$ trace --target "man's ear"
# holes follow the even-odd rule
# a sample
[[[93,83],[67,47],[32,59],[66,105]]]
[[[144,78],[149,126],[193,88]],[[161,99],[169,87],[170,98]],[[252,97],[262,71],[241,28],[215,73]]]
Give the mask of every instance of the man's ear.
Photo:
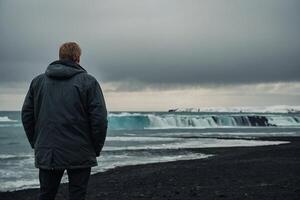
[[[80,57],[79,56],[75,56],[74,59],[75,62],[79,64],[80,62]]]

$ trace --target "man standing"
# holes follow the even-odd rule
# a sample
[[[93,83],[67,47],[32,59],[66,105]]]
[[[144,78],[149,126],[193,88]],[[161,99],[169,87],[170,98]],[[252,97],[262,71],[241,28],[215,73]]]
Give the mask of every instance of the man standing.
[[[65,170],[67,171],[69,182],[69,200],[81,200],[85,199],[88,181],[92,167],[97,165],[96,157],[99,156],[105,141],[107,126],[107,112],[103,95],[100,87],[96,79],[87,73],[86,70],[79,65],[81,53],[80,47],[75,42],[70,42],[62,45],[59,50],[59,60],[52,63],[48,66],[46,72],[34,78],[31,83],[22,108],[22,122],[29,142],[35,153],[35,165],[39,170],[40,189],[39,200],[54,200],[62,177]]]

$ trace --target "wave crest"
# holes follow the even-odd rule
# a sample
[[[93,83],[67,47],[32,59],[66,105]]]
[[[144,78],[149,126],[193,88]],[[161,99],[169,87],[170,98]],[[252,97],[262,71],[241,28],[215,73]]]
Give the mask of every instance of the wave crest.
[[[0,116],[0,122],[16,122],[19,120],[15,120],[11,119],[7,116]]]
[[[296,114],[292,115],[266,114],[243,114],[239,113],[233,114],[220,114],[216,115],[198,114],[186,114],[176,113],[172,114],[166,113],[157,113],[153,114],[141,113],[121,113],[117,114],[115,113],[109,115],[109,128],[113,130],[120,129],[157,129],[180,128],[224,128],[231,127],[229,128],[240,127],[300,127],[300,117]]]

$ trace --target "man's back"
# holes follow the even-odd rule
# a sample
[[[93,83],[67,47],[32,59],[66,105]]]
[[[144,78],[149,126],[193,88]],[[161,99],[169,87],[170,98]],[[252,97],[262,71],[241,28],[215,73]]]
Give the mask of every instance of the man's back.
[[[36,167],[48,169],[91,167],[97,165],[96,159],[96,155],[98,155],[105,138],[106,130],[106,110],[104,101],[101,90],[96,80],[91,76],[87,74],[85,70],[76,63],[64,60],[54,62],[48,66],[45,74],[40,75],[33,80],[30,88],[29,95],[33,97],[35,130],[31,143],[34,146],[36,158]],[[23,109],[23,121],[26,127],[26,121],[32,120],[26,114],[26,100]]]

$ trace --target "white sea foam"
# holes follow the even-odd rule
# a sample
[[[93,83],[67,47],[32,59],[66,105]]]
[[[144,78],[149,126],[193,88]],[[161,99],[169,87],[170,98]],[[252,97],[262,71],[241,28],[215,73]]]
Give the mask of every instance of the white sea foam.
[[[109,117],[120,117],[135,116],[145,116],[145,114],[141,113],[132,113],[126,112],[123,112],[119,113],[109,113]]]
[[[12,159],[25,158],[29,158],[33,156],[30,154],[21,154],[17,155],[7,154],[0,154],[0,159]]]
[[[11,119],[7,116],[0,116],[0,122],[16,122],[19,120],[15,120]]]
[[[295,136],[300,135],[296,132],[292,132],[294,131],[288,132],[279,132],[281,131],[275,132],[261,132],[258,131],[254,132],[206,132],[202,133],[194,132],[185,132],[167,133],[163,133],[162,135],[166,137],[184,137],[182,138],[191,137],[215,137],[224,136],[228,137],[235,136],[240,136],[240,138],[244,138],[249,136],[251,137],[264,136],[268,137],[275,136]]]
[[[214,155],[209,154],[195,153],[183,153],[178,155],[161,156],[163,155],[153,156],[136,156],[122,155],[121,157],[117,155],[113,155],[109,157],[100,157],[98,160],[99,166],[92,168],[92,172],[93,174],[99,172],[105,171],[116,167],[127,166],[131,165],[144,164],[156,163],[183,160],[203,159],[206,158],[213,156]],[[109,162],[109,160],[113,160],[113,162]]]
[[[20,123],[16,124],[0,124],[0,127],[22,127],[22,124]]]
[[[223,147],[233,147],[254,146],[276,145],[290,143],[286,141],[270,141],[250,140],[230,139],[226,139],[204,138],[194,138],[190,139],[186,138],[182,139],[177,142],[165,144],[148,144],[146,145],[144,144],[140,146],[136,145],[137,144],[130,146],[130,145],[114,147],[115,146],[104,146],[104,151],[111,151],[132,150],[149,150],[154,149],[152,150],[159,149],[180,149],[201,148]]]
[[[113,137],[107,137],[106,141],[117,141],[128,142],[126,141],[133,142],[137,142],[144,141],[148,142],[155,141],[162,141],[164,142],[169,141],[171,141],[169,142],[178,140],[178,138],[164,137],[143,137],[145,136],[137,137],[130,137],[120,136],[117,136]]]
[[[34,179],[26,180],[18,179],[20,180],[6,181],[5,180],[5,184],[1,184],[1,191],[19,190],[23,189],[32,188],[37,188],[39,187],[39,183],[38,179]]]
[[[16,155],[4,154],[0,154],[0,159],[6,159],[18,157]]]

